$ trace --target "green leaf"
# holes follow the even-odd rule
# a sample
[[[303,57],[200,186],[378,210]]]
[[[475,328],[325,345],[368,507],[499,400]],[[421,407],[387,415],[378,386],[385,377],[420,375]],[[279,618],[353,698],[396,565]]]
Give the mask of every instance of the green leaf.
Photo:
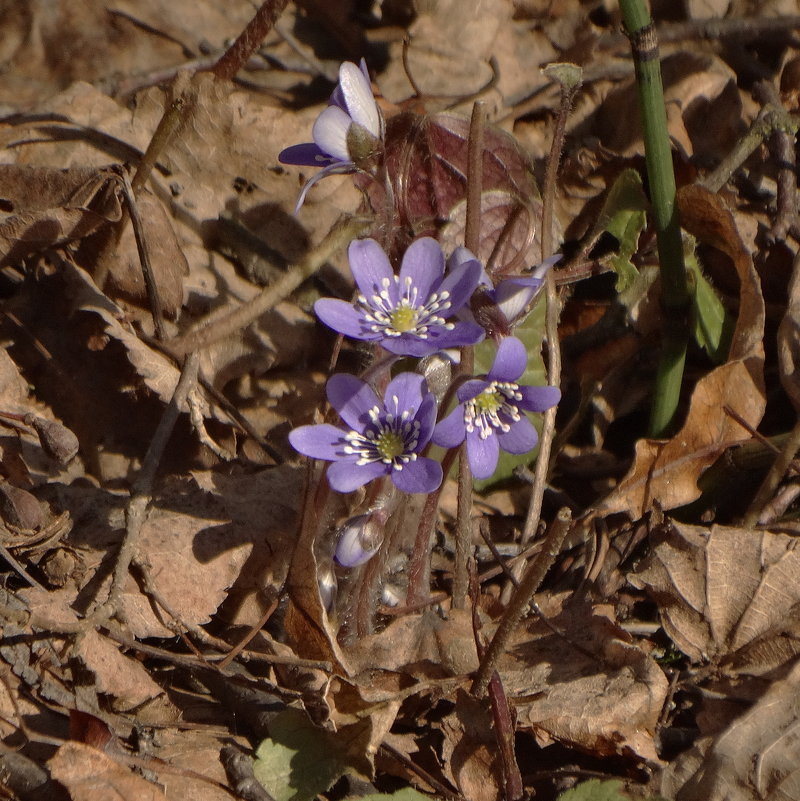
[[[254,764],[254,773],[257,779],[276,801],[311,801],[320,793],[327,791],[348,767],[341,749],[332,734],[314,726],[302,711],[290,708],[279,713],[270,723],[270,738],[263,741],[259,746]]]
[[[694,252],[685,256],[692,299],[693,335],[698,345],[705,350],[713,361],[719,364],[724,363],[729,348],[734,326],[734,322],[728,314],[712,286],[702,273],[699,263]]]
[[[528,365],[519,380],[520,384],[539,386],[547,384],[546,371],[542,355],[542,343],[545,336],[545,322],[546,302],[542,295],[530,313],[514,330],[514,335],[520,339],[526,347],[528,354]],[[512,477],[513,471],[517,466],[532,464],[539,448],[525,454],[509,454],[501,450],[497,468],[494,474],[488,479],[476,480],[474,486],[480,491]],[[475,374],[480,375],[489,372],[496,353],[496,346],[493,340],[487,339],[475,346]],[[530,415],[532,421],[541,432],[541,415]]]
[[[582,783],[560,795],[557,801],[630,801],[630,797],[620,792],[624,782],[617,780],[600,781],[596,778]]]
[[[643,190],[641,178],[635,170],[627,169],[620,174],[610,189],[598,218],[596,231],[606,231],[616,238],[619,244],[618,253],[611,258],[609,263],[617,274],[616,290],[620,293],[630,286],[639,274],[631,259],[637,249],[639,236],[646,224],[646,215],[647,201]]]
[[[425,795],[410,787],[406,787],[391,794],[370,794],[365,796],[361,796],[357,801],[432,801],[431,797]]]

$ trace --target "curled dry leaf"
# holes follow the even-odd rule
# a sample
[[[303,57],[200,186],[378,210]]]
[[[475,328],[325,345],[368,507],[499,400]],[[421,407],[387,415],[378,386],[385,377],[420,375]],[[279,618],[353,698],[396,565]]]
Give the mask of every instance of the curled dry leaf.
[[[463,242],[463,234],[468,165],[469,118],[447,113],[426,115],[404,112],[387,120],[385,164],[391,181],[397,212],[394,224],[397,231],[408,232],[414,238],[427,235],[436,236],[440,227],[449,222],[442,231],[450,250]],[[486,263],[490,261],[494,275],[519,273],[523,267],[539,261],[541,206],[530,159],[513,137],[493,126],[486,125],[482,166],[483,191],[482,207],[491,218],[491,226],[483,227],[477,255]],[[366,187],[379,214],[387,202],[382,188],[373,182]],[[406,240],[393,243],[400,253],[409,244]]]
[[[753,707],[733,721],[727,729],[713,739],[709,738],[697,744],[668,767],[663,774],[660,790],[663,795],[676,801],[693,801],[698,798],[707,801],[796,801],[800,796],[800,769],[797,756],[797,731],[800,724],[800,665],[795,665],[784,679],[774,682]]]
[[[800,651],[797,635],[800,630],[800,585],[797,580],[800,570],[800,556],[795,537],[764,531],[714,526],[709,529],[672,522],[654,539],[651,553],[631,580],[648,591],[658,605],[663,628],[675,643],[694,662],[709,661],[733,671],[761,676],[795,657]]]
[[[737,231],[734,219],[719,197],[698,186],[688,186],[679,191],[679,202],[682,224],[696,237],[729,257],[740,280],[739,313],[727,362],[716,368],[699,380],[693,392],[686,420],[681,429],[668,441],[644,439],[637,443],[634,464],[610,496],[599,505],[598,513],[604,515],[616,512],[626,512],[637,518],[643,516],[655,500],[665,510],[691,503],[701,494],[696,483],[702,473],[729,447],[749,437],[749,430],[740,425],[725,409],[730,410],[754,429],[758,426],[766,405],[763,375],[764,350],[763,343],[765,312],[759,281],[750,255]]]

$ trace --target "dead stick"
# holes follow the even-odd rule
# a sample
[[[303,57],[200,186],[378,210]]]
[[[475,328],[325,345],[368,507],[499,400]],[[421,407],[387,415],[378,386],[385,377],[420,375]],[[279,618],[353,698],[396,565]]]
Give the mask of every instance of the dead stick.
[[[564,507],[558,513],[549,531],[542,550],[530,566],[513,596],[486,651],[471,689],[472,694],[480,697],[484,695],[500,657],[507,647],[509,639],[555,560],[570,529],[572,518],[571,512],[568,507]]]
[[[172,340],[168,344],[171,352],[179,357],[193,351],[207,347],[245,328],[279,303],[308,278],[338,250],[370,229],[374,221],[365,217],[353,217],[337,224],[318,247],[308,253],[300,263],[290,268],[282,277],[251,300],[235,308],[223,317],[214,317],[188,333]]]
[[[222,80],[232,80],[262,43],[287,5],[289,0],[265,0],[253,18],[229,48],[220,58],[211,70],[215,77]]]
[[[176,423],[189,392],[195,384],[197,376],[199,356],[196,352],[188,355],[172,397],[162,416],[143,462],[141,470],[131,490],[131,497],[126,512],[126,532],[115,563],[111,588],[105,605],[112,615],[119,616],[121,599],[131,563],[136,551],[152,496],[156,473]]]

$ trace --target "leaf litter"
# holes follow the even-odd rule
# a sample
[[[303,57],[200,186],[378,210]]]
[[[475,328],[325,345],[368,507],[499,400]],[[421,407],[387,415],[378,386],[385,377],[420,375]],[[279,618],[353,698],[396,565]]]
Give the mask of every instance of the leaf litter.
[[[665,440],[647,438],[644,424],[662,315],[647,197],[636,182],[644,170],[630,55],[614,4],[491,1],[455,11],[453,2],[383,2],[353,16],[347,3],[289,5],[230,82],[209,72],[255,13],[249,4],[82,3],[9,3],[3,11],[4,84],[0,128],[0,467],[0,544],[4,565],[0,694],[3,790],[22,799],[168,798],[424,797],[486,799],[556,796],[674,798],[797,798],[797,685],[796,444],[797,219],[776,225],[786,203],[775,142],[768,139],[718,192],[708,189],[712,167],[728,154],[766,106],[755,82],[765,79],[790,114],[795,2],[764,3],[755,18],[737,3],[690,3],[666,17],[656,9],[682,222],[695,263],[697,348],[691,350],[678,427]],[[350,570],[332,562],[337,529],[377,499],[330,494],[317,466],[302,464],[286,441],[292,427],[329,421],[322,403],[336,337],[314,322],[312,303],[321,296],[351,297],[348,240],[395,228],[394,256],[419,235],[437,235],[448,253],[470,236],[469,117],[476,94],[487,109],[477,253],[500,276],[541,262],[543,199],[539,193],[558,108],[558,90],[539,70],[554,60],[580,63],[585,80],[569,119],[552,232],[564,257],[554,271],[563,305],[559,340],[564,361],[555,453],[544,495],[543,530],[566,505],[576,521],[526,614],[507,639],[487,698],[469,691],[519,578],[544,548],[542,537],[523,538],[535,458],[503,463],[472,504],[468,604],[460,606],[451,587],[460,552],[454,472],[446,479],[439,511],[414,495],[392,508],[376,558]],[[342,61],[366,57],[395,149],[386,155],[395,178],[392,188],[337,175],[314,186],[299,216],[291,213],[310,168],[280,166],[279,150],[307,139]],[[165,113],[177,103],[183,114],[141,187],[135,175]],[[337,358],[354,373],[369,355],[346,342]],[[534,350],[544,335],[543,306],[524,329]],[[615,782],[579,784],[597,774]]]

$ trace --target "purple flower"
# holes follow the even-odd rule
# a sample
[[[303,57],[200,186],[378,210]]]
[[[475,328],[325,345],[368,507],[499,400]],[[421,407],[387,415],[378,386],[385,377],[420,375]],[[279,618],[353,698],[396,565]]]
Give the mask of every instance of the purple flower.
[[[383,403],[366,383],[352,375],[336,374],[327,383],[327,398],[347,426],[342,428],[327,424],[303,426],[292,431],[289,436],[290,443],[297,451],[310,457],[333,462],[327,473],[330,486],[338,492],[351,492],[377,477],[389,475],[397,488],[407,493],[429,493],[438,488],[442,480],[442,468],[435,460],[419,455],[431,439],[436,417],[436,402],[423,377],[414,373],[401,373],[389,383]]]
[[[339,82],[331,96],[328,107],[319,115],[312,129],[313,142],[292,146],[281,151],[277,159],[284,164],[323,167],[322,171],[307,181],[302,190],[294,212],[301,207],[309,190],[317,181],[332,174],[356,172],[371,161],[379,150],[384,136],[384,121],[373,95],[366,63],[362,58],[360,67],[351,62],[342,63],[339,72]]]
[[[422,357],[447,348],[474,344],[483,338],[483,329],[474,322],[450,320],[467,302],[478,284],[481,270],[479,261],[467,260],[457,265],[445,275],[445,260],[440,246],[433,238],[422,238],[413,242],[404,254],[399,275],[395,275],[388,258],[377,242],[371,239],[353,241],[348,250],[351,269],[360,293],[355,304],[335,299],[321,299],[315,303],[315,311],[320,320],[338,332],[356,339],[379,342],[386,350],[397,355]]]
[[[543,262],[527,274],[501,279],[495,287],[487,272],[483,270],[478,290],[472,298],[471,308],[465,308],[459,316],[464,320],[476,321],[493,337],[502,337],[510,335],[514,326],[523,319],[531,304],[544,285],[544,278],[549,269],[562,258],[560,253]],[[448,261],[449,266],[476,259],[471,252],[464,247],[456,249]]]
[[[542,412],[556,405],[560,398],[560,389],[549,386],[538,387],[522,386],[515,382],[524,372],[527,362],[527,354],[523,344],[518,338],[508,337],[501,340],[491,369],[484,379],[470,379],[457,390],[458,406],[436,426],[433,436],[433,443],[446,448],[456,447],[466,439],[469,464],[475,478],[482,479],[490,477],[496,469],[500,449],[513,454],[525,453],[533,449],[538,440],[537,432],[524,411]]]

